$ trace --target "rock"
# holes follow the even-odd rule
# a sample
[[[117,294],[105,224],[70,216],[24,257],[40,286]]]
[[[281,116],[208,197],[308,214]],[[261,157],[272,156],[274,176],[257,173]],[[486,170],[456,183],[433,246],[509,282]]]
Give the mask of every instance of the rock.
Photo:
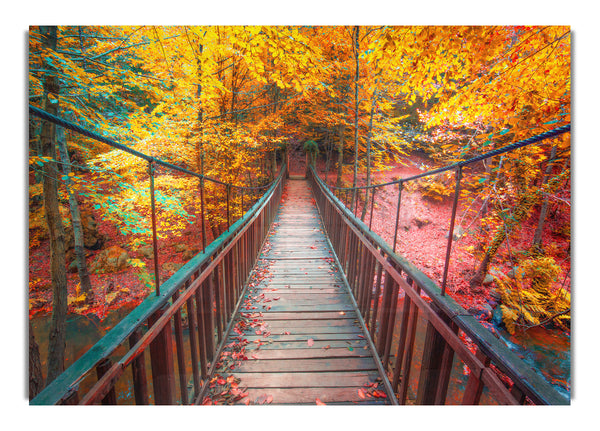
[[[503,320],[502,319],[503,315],[501,307],[496,307],[494,310],[492,317],[492,322],[497,326],[499,326],[503,324]]]
[[[463,229],[459,226],[455,226],[453,233],[453,240],[459,240],[464,234],[464,233]],[[448,233],[447,231],[444,237],[447,238],[448,238],[449,231]]]
[[[422,228],[422,227],[427,225],[431,223],[432,222],[428,219],[423,219],[416,217],[414,219],[413,217],[412,223],[414,223],[418,228]]]
[[[516,277],[516,275],[519,270],[520,269],[516,266],[515,265],[506,275],[506,276],[512,279],[515,279]]]
[[[172,247],[174,247],[175,252],[180,253],[187,251],[189,249],[188,245],[184,244],[176,244]]]
[[[153,257],[153,246],[151,245],[148,245],[141,247],[136,251],[144,257],[150,259],[154,258]]]
[[[101,249],[106,241],[106,237],[99,231],[97,223],[93,214],[83,211],[85,212],[81,212],[81,222],[83,233],[84,247],[91,250],[97,250]],[[73,230],[71,225],[65,230],[65,245],[67,251],[74,247]]]
[[[128,288],[124,288],[114,292],[112,292],[105,295],[105,301],[107,305],[110,305],[128,297],[130,292]]]
[[[494,282],[494,278],[493,275],[487,273],[483,281],[482,282],[483,285],[489,285],[493,283]]]
[[[501,300],[501,296],[500,292],[496,289],[495,288],[491,288],[489,291],[489,294],[490,298],[497,302],[500,302]]]
[[[182,254],[182,258],[186,261],[187,261],[194,257],[199,251],[199,249],[195,248],[189,248],[189,249],[183,252]]]
[[[488,304],[486,304],[482,306],[470,307],[468,310],[469,313],[479,320],[486,320],[490,319],[493,315],[494,311],[492,307]]]
[[[171,275],[180,269],[183,265],[182,263],[167,262],[162,265],[162,270],[167,274]]]
[[[484,312],[485,312],[487,316],[486,319],[487,320],[491,318],[494,312],[494,310],[492,306],[488,303],[485,303],[482,308]]]
[[[182,257],[185,261],[189,260],[199,252],[199,250],[197,247],[188,245],[189,244],[176,244],[172,247],[174,247],[174,251],[177,253],[182,253]]]
[[[129,257],[128,253],[125,250],[118,246],[111,246],[98,254],[91,266],[91,271],[102,273],[108,273],[120,271],[126,268]]]

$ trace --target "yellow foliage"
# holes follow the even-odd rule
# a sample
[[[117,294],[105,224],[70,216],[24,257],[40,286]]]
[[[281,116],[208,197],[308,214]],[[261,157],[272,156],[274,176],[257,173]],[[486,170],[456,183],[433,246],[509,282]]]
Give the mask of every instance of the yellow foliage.
[[[543,257],[531,258],[521,262],[520,267],[516,272],[514,282],[506,278],[494,277],[502,298],[502,319],[509,333],[514,334],[518,326],[526,327],[539,325],[553,320],[557,324],[564,327],[570,323],[570,294],[562,289],[555,292],[551,292],[551,285],[556,279],[560,272],[560,268],[552,257]],[[526,285],[530,287],[522,288]]]
[[[411,191],[419,190],[423,197],[431,199],[431,200],[440,201],[447,197],[452,196],[454,189],[452,182],[451,176],[447,174],[442,174],[440,175],[430,176],[422,178],[414,182],[407,183],[407,189]]]

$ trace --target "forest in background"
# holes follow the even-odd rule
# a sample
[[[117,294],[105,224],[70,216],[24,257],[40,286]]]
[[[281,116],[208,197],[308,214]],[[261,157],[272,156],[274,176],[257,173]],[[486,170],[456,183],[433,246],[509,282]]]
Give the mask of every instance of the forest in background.
[[[314,27],[268,26],[149,27],[31,27],[29,37],[29,103],[149,155],[227,183],[249,186],[266,185],[276,174],[291,147],[311,140],[332,184],[346,186],[371,183],[373,172],[384,170],[417,153],[431,163],[443,165],[472,157],[570,122],[570,29],[566,27],[421,27],[359,26]],[[140,302],[151,287],[152,266],[144,253],[151,242],[147,164],[143,160],[29,117],[29,181],[30,313],[105,312],[109,301],[115,307],[132,298]],[[535,219],[530,242],[507,252],[518,270],[509,278],[495,273],[504,308],[507,328],[552,322],[567,330],[570,319],[570,250],[543,239],[547,218],[558,220],[555,233],[570,241],[570,137],[567,133],[549,143],[530,146],[487,162],[466,175],[461,200],[467,210],[464,216],[475,240],[471,251],[479,266],[467,276],[473,291],[480,289],[494,259],[510,244],[507,239],[524,236],[521,228],[526,220]],[[199,206],[198,180],[159,168],[156,179],[160,239],[179,254],[198,252],[201,241],[194,230]],[[226,188],[215,186],[207,192],[208,243],[226,228]],[[421,194],[435,201],[449,198],[453,190],[453,176],[438,176],[414,184]],[[122,286],[110,286],[109,275],[130,268],[137,276]],[[242,214],[240,195],[232,209],[234,220]],[[169,239],[193,237],[187,249]],[[62,368],[60,357],[51,361],[55,376]],[[32,274],[38,264],[45,269]]]

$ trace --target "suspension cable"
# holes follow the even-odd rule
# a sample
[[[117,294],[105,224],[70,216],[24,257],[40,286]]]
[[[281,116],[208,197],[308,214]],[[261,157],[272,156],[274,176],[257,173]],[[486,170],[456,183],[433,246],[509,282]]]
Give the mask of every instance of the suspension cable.
[[[269,188],[273,181],[265,185],[255,187],[234,185],[200,174],[151,156],[136,150],[90,131],[75,123],[66,120],[62,118],[49,113],[39,108],[29,105],[29,112],[35,116],[58,125],[64,128],[68,129],[97,141],[126,152],[140,158],[163,166],[167,168],[210,181],[217,184],[244,190],[259,190]]]

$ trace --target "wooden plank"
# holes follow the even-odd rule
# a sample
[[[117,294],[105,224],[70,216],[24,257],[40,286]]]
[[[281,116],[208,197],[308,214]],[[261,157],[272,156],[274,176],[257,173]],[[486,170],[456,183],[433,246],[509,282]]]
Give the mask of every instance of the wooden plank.
[[[340,286],[319,285],[321,286],[312,286],[312,288],[293,288],[284,286],[275,288],[264,286],[264,288],[254,288],[252,291],[254,296],[264,293],[273,293],[273,296],[305,294],[306,295],[323,295],[341,293],[345,292],[345,289]]]
[[[352,341],[361,340],[357,333],[342,334],[340,333],[328,333],[326,334],[314,334],[313,336],[289,334],[272,334],[268,337],[268,341],[263,335],[246,335],[242,336],[234,334],[229,337],[229,340],[233,340],[241,337],[242,338],[252,342],[256,340],[262,340],[263,342],[288,341],[302,341],[306,342],[308,339],[312,339],[316,342],[317,341],[344,340]]]
[[[233,375],[237,372],[307,372],[340,371],[371,371],[378,370],[373,358],[350,357],[348,358],[305,359],[283,360],[265,360],[241,361],[232,371]]]
[[[354,310],[353,305],[349,302],[347,303],[333,304],[280,304],[276,301],[261,306],[243,307],[241,308],[242,312],[253,311],[267,311],[265,307],[270,307],[269,310],[275,312],[305,311],[307,312],[326,311],[343,311],[345,312]]]
[[[254,360],[297,359],[312,359],[335,358],[364,357],[372,357],[371,353],[368,349],[360,348],[356,348],[352,346],[330,348],[314,348],[314,346],[309,348],[267,349],[261,349],[247,350],[247,354],[249,355],[250,361]]]
[[[331,293],[318,293],[317,291],[311,292],[310,289],[305,289],[305,293],[268,292],[264,293],[264,297],[257,301],[260,304],[271,303],[276,302],[282,304],[291,301],[297,304],[301,304],[306,301],[307,302],[315,301],[315,295],[318,295],[318,300],[329,303],[343,303],[349,300],[348,295],[343,292]]]
[[[256,344],[260,340],[255,340],[246,346],[246,352],[252,352],[264,350],[285,349],[295,349],[307,347],[307,340],[285,341],[274,341],[264,344]],[[363,349],[367,344],[366,340],[361,339],[350,340],[346,339],[340,340],[314,340],[311,349],[321,349],[326,347],[331,348],[346,348],[351,347],[354,349]]]
[[[262,323],[262,326],[270,330],[278,330],[284,328],[348,328],[346,327],[360,328],[356,320],[349,321],[346,319],[330,319],[328,320],[317,320],[313,321],[309,320],[272,320]]]
[[[352,312],[341,314],[338,312],[319,312],[321,311],[313,312],[276,312],[270,311],[268,312],[263,312],[259,317],[263,320],[269,321],[274,320],[295,320],[299,321],[308,320],[316,320],[337,318],[338,319],[356,319],[356,313]],[[254,316],[251,313],[250,316]]]
[[[267,328],[267,331],[271,332],[271,334],[278,334],[285,335],[285,331],[293,335],[307,334],[309,336],[320,334],[362,334],[362,328],[355,326],[330,326],[298,327],[294,327],[291,321],[288,326],[282,325],[277,328]],[[244,335],[256,334],[254,327],[251,329],[243,332]]]
[[[268,392],[263,389],[255,388],[248,390],[248,397],[251,403],[259,403],[262,395],[268,395],[272,396],[272,400],[270,404],[315,404],[317,398],[322,402],[326,404],[343,402],[362,403],[366,401],[359,396],[358,392],[358,388],[351,386],[346,387],[326,388],[269,388]],[[383,403],[385,401],[377,399],[371,401]],[[241,399],[239,404],[243,404],[245,400]]]
[[[240,387],[255,388],[279,388],[288,387],[292,388],[343,387],[354,386],[361,387],[366,384],[374,382],[378,375],[376,372],[319,372],[317,373],[305,372],[303,373],[240,373],[236,375],[242,380],[239,384]]]

